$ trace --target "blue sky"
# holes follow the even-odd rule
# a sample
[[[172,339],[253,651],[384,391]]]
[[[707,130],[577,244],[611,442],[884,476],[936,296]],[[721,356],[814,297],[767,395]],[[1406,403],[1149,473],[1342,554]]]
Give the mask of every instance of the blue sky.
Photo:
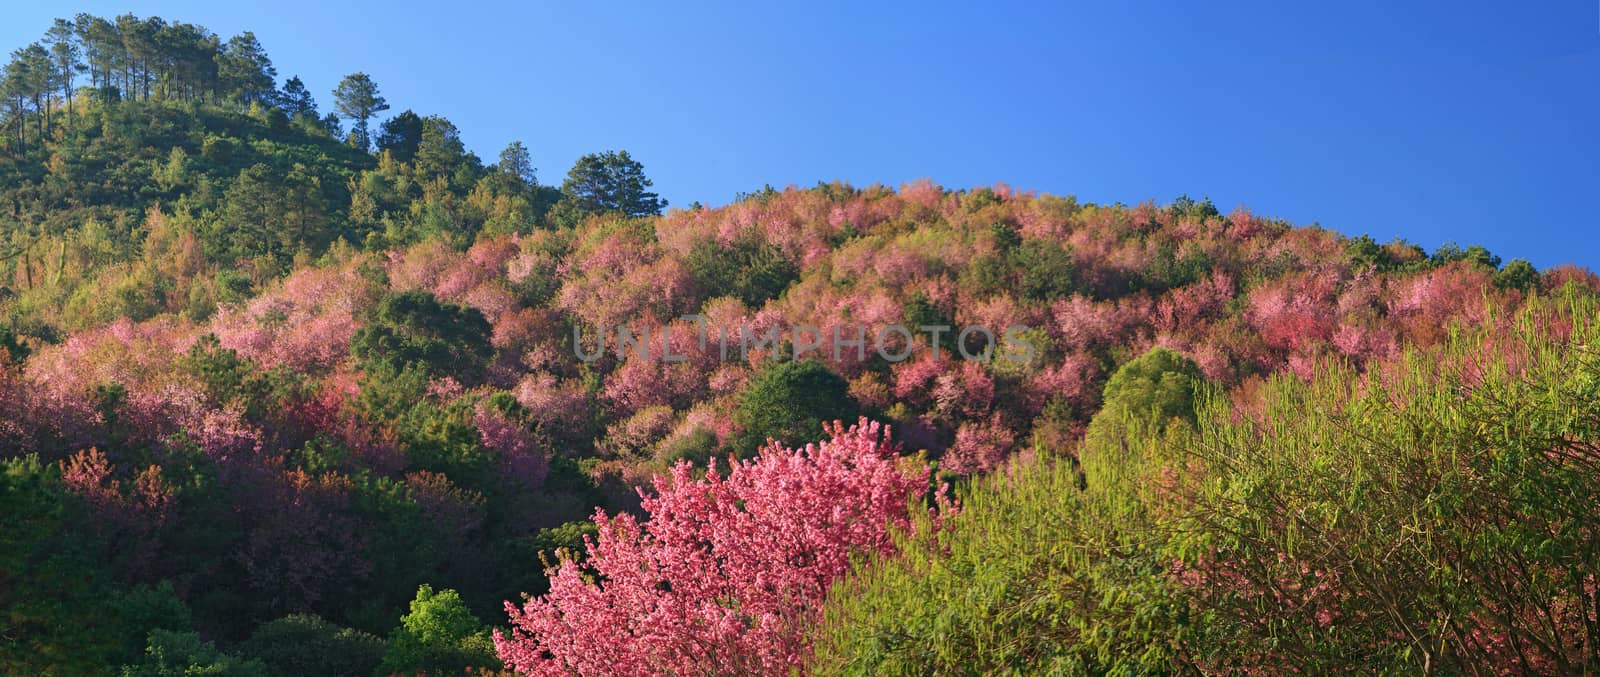
[[[557,183],[581,153],[612,148],[630,149],[673,205],[725,203],[740,191],[836,179],[894,185],[924,177],[954,188],[1002,183],[1104,203],[1209,196],[1225,211],[1242,203],[1259,213],[1385,240],[1402,236],[1431,249],[1446,240],[1483,244],[1504,258],[1525,257],[1541,267],[1569,261],[1600,269],[1600,4],[1594,0],[1538,2],[1187,2],[1017,3],[994,7],[945,3],[662,3],[631,8],[618,3],[440,3],[280,1],[247,8],[209,1],[86,1],[73,6],[12,5],[0,25],[0,44],[8,50],[40,37],[54,15],[135,13],[199,23],[223,35],[253,29],[284,77],[299,73],[327,110],[338,77],[360,69],[372,75],[394,108],[448,116],[486,162],[514,138],[530,147],[542,181]]]

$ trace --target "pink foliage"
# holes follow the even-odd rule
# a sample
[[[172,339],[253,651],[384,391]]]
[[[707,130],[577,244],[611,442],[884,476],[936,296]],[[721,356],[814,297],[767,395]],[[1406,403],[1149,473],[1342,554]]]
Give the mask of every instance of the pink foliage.
[[[830,440],[801,449],[767,446],[755,460],[737,462],[726,477],[711,469],[698,481],[687,462],[674,467],[670,478],[658,478],[654,496],[641,491],[647,522],[625,513],[612,517],[598,511],[599,539],[588,542],[588,558],[581,563],[568,560],[552,571],[550,593],[517,606],[507,602],[513,628],[509,634],[496,632],[496,648],[507,666],[529,675],[712,674],[786,675],[801,668],[809,653],[804,627],[815,619],[829,584],[848,570],[853,554],[891,552],[893,532],[909,524],[908,503],[927,491],[928,469],[897,463],[897,449],[882,426],[864,421],[849,428],[829,426]]]
[[[1085,350],[1113,345],[1127,345],[1135,352],[1148,345],[1153,327],[1150,318],[1156,313],[1150,298],[1142,295],[1126,297],[1115,301],[1095,302],[1085,296],[1077,295],[1065,300],[1055,302],[1052,306],[1054,336],[1062,348],[1068,350]]]
[[[590,399],[582,383],[576,380],[562,381],[552,374],[530,374],[517,385],[513,392],[514,397],[529,411],[531,419],[536,423],[540,431],[554,438],[570,440],[580,436],[587,431],[592,417]]]
[[[44,349],[30,359],[27,365],[27,373],[35,383],[57,393],[87,393],[102,385],[116,383],[133,390],[145,387],[157,387],[173,379],[173,363],[180,353],[187,350],[197,335],[194,326],[168,317],[138,323],[122,318],[106,326],[77,333],[60,345]]]
[[[962,424],[957,431],[955,441],[942,458],[941,469],[961,474],[970,474],[990,471],[998,467],[1012,450],[1015,442],[1015,434],[1001,421],[998,413],[986,421],[969,421]]]
[[[474,423],[479,431],[483,446],[498,453],[500,470],[503,475],[519,483],[526,489],[535,490],[542,486],[549,469],[549,460],[532,434],[518,422],[511,419],[502,413],[480,403],[475,410]]]
[[[434,240],[415,245],[404,251],[391,251],[387,253],[386,268],[391,288],[400,291],[420,289],[432,291],[438,286],[440,279],[451,266],[454,253],[446,242]]]
[[[268,366],[283,365],[302,372],[315,372],[330,369],[347,356],[349,343],[357,328],[356,314],[374,299],[374,292],[352,263],[338,268],[306,268],[291,274],[278,289],[269,291],[240,307],[224,307],[211,322],[210,328],[223,345]]]
[[[1223,271],[1215,270],[1205,278],[1188,286],[1173,290],[1158,302],[1156,312],[1157,325],[1161,330],[1169,332],[1194,329],[1207,320],[1222,315],[1227,303],[1233,298],[1236,290],[1232,277]]]
[[[954,366],[935,378],[932,394],[935,412],[947,419],[952,419],[981,416],[989,410],[994,398],[994,381],[979,362],[963,361],[956,363],[946,363]]]
[[[1464,262],[1458,262],[1395,282],[1389,312],[1409,338],[1418,343],[1426,345],[1442,339],[1446,327],[1453,321],[1460,321],[1468,325],[1479,325],[1487,315],[1490,303],[1504,299],[1496,295],[1490,283],[1489,273]]]
[[[89,445],[103,423],[101,415],[82,393],[58,390],[39,386],[8,365],[0,364],[0,458],[7,458],[27,452],[41,451],[56,445],[68,449]]]
[[[1022,405],[1024,414],[1031,416],[1037,414],[1051,398],[1061,398],[1083,411],[1089,411],[1098,398],[1099,391],[1097,380],[1101,374],[1099,362],[1091,355],[1080,352],[1067,354],[1060,364],[1049,366],[1030,377],[1025,384],[1025,401],[1017,404]]]
[[[1305,273],[1289,275],[1251,290],[1248,299],[1247,317],[1269,347],[1292,352],[1306,351],[1315,343],[1328,341],[1332,336],[1337,318],[1336,313],[1335,297],[1338,280],[1334,275]]]

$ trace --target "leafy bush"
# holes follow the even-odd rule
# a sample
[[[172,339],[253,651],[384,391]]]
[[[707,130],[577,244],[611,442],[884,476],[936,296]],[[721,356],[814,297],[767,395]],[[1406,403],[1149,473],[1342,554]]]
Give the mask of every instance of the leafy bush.
[[[765,370],[755,378],[741,397],[736,415],[744,429],[735,447],[740,453],[747,454],[762,446],[770,439],[786,445],[801,445],[821,438],[824,423],[853,419],[856,407],[848,392],[848,382],[816,360],[781,362]]]
[[[460,674],[475,668],[498,670],[500,665],[488,632],[471,613],[454,590],[435,591],[427,584],[419,588],[408,614],[401,619],[401,624],[390,638],[381,666],[382,674]]]
[[[370,634],[337,626],[313,615],[295,614],[261,625],[239,648],[240,654],[263,664],[273,677],[292,677],[312,674],[347,677],[371,675],[382,660],[386,649],[384,641]]]

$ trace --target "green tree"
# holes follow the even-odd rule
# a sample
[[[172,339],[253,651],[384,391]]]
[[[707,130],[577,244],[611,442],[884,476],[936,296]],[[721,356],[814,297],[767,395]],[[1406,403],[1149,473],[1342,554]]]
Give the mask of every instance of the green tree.
[[[375,115],[389,108],[387,102],[379,93],[378,87],[372,79],[362,71],[344,77],[334,92],[337,111],[347,119],[352,120],[354,145],[363,150],[370,148],[369,120]]]
[[[470,381],[479,374],[493,350],[489,342],[490,326],[478,309],[441,302],[430,293],[423,291],[407,291],[388,295],[379,302],[371,323],[356,333],[351,343],[352,353],[357,359],[369,364],[381,363],[398,372],[408,365],[416,365],[436,375],[452,374]]]
[[[766,369],[753,380],[741,397],[735,416],[744,428],[735,445],[737,451],[743,454],[753,453],[771,438],[789,446],[797,446],[822,439],[822,423],[835,420],[852,421],[858,414],[858,408],[848,393],[848,382],[819,362],[808,360],[782,362]]]
[[[658,214],[666,207],[667,202],[648,190],[654,183],[645,176],[642,164],[632,159],[626,150],[584,155],[570,170],[561,188],[563,195],[579,210],[590,213],[618,212],[628,216],[640,216]]]
[[[305,116],[314,119],[318,119],[318,110],[313,96],[305,86],[301,79],[296,75],[290,77],[283,85],[282,91],[278,98],[281,108],[291,117]]]
[[[1122,410],[1135,415],[1149,417],[1152,422],[1161,425],[1172,419],[1180,419],[1193,424],[1195,419],[1195,397],[1205,380],[1197,365],[1191,360],[1169,349],[1157,347],[1121,366],[1111,377],[1104,388],[1102,410]]]
[[[274,103],[276,71],[262,46],[252,32],[246,31],[229,39],[222,51],[216,58],[218,76],[227,95],[234,97],[247,104],[255,102]]]
[[[407,613],[391,637],[381,665],[382,674],[461,674],[473,668],[497,670],[501,668],[488,631],[470,611],[455,591],[447,589],[435,592],[431,585],[421,585]]]
[[[82,68],[80,61],[81,51],[77,43],[76,26],[66,19],[57,18],[48,32],[48,37],[57,83],[60,87],[70,126],[73,116],[72,94],[75,76]]]
[[[335,625],[315,615],[294,614],[263,624],[238,648],[242,655],[262,663],[273,677],[294,677],[313,674],[346,677],[364,677],[373,674],[382,661],[387,648],[384,640],[367,633]]]
[[[1501,258],[1491,253],[1481,245],[1472,245],[1463,249],[1456,243],[1452,241],[1441,245],[1430,258],[1430,262],[1434,265],[1442,265],[1458,261],[1467,261],[1475,265],[1496,269],[1501,265]]]
[[[426,175],[436,177],[452,177],[463,163],[469,163],[469,154],[460,138],[458,127],[442,116],[428,116],[422,120],[421,136],[416,150],[415,163],[418,169]]]
[[[203,640],[194,632],[179,632],[157,629],[150,632],[146,656],[141,662],[123,667],[121,673],[123,677],[189,677],[197,675],[215,675],[221,677],[267,677],[268,673],[264,665],[257,661],[244,659],[218,650],[212,643]]]
[[[277,171],[267,165],[258,163],[241,172],[226,192],[220,212],[208,229],[205,244],[209,255],[226,260],[264,255],[287,256],[301,248],[320,249],[327,239],[328,212],[322,202],[318,177],[303,165],[297,164],[287,172]]]
[[[1529,261],[1520,258],[1512,260],[1493,275],[1493,284],[1502,289],[1515,289],[1526,291],[1534,289],[1539,281],[1539,273]]]
[[[423,119],[408,108],[383,123],[376,141],[378,151],[388,151],[395,161],[410,162],[415,158],[423,136]]]
[[[759,308],[768,301],[778,296],[799,277],[799,268],[776,247],[765,244],[754,238],[742,238],[725,247],[714,240],[706,240],[698,243],[690,250],[685,262],[697,285],[708,296],[732,296],[738,298],[751,308]]]
[[[494,167],[506,183],[521,189],[527,189],[537,186],[536,171],[532,164],[530,153],[521,141],[513,141],[500,153],[498,162]]]

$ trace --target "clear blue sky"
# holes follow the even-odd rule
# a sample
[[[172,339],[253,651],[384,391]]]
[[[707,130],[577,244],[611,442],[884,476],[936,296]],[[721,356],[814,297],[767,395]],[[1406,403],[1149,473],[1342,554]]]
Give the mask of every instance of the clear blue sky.
[[[610,148],[630,149],[673,205],[726,203],[739,191],[835,179],[895,185],[924,176],[955,188],[1002,183],[1104,203],[1210,195],[1224,211],[1243,203],[1258,212],[1386,240],[1400,235],[1431,249],[1446,240],[1483,244],[1504,258],[1525,257],[1541,267],[1569,261],[1600,269],[1600,4],[1593,0],[1533,2],[1182,2],[1018,3],[996,8],[940,3],[797,3],[778,9],[759,3],[662,3],[627,9],[619,3],[278,1],[246,9],[213,0],[86,2],[76,5],[30,2],[7,7],[0,40],[7,50],[41,36],[53,15],[133,12],[202,24],[223,35],[255,30],[284,78],[299,73],[326,109],[339,76],[361,69],[373,76],[394,108],[448,116],[486,162],[514,138],[531,148],[543,181],[557,183],[579,154]]]

